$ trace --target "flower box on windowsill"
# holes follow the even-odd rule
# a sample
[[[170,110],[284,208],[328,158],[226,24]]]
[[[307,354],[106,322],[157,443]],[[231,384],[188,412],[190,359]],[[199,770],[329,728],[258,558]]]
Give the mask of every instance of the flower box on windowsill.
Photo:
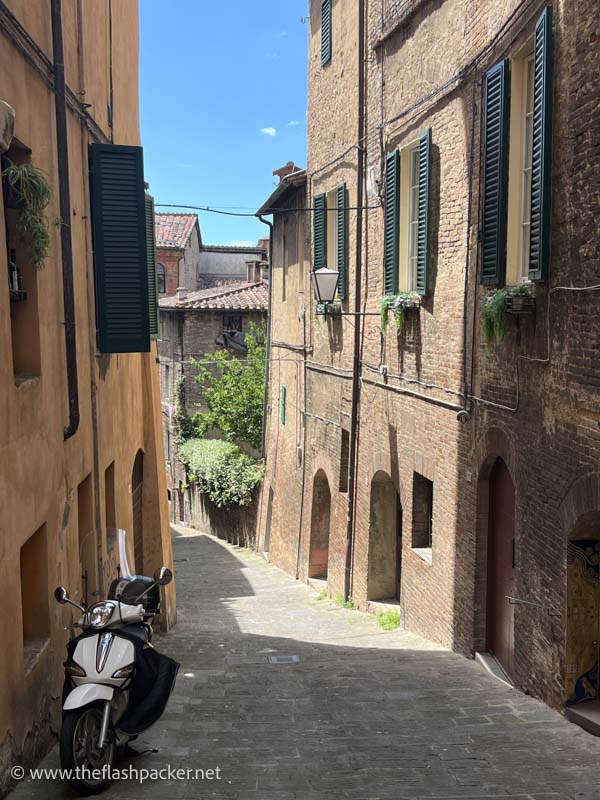
[[[536,305],[536,297],[528,294],[508,294],[505,301],[506,305],[506,312],[515,315],[530,315],[535,313]]]

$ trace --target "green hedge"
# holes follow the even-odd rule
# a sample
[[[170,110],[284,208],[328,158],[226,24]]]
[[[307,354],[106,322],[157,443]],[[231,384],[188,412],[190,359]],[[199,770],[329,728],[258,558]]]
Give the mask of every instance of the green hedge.
[[[236,445],[220,440],[190,439],[179,448],[179,459],[186,469],[189,483],[196,486],[199,491],[207,495],[216,506],[228,508],[236,506],[248,506],[252,501],[255,490],[263,478],[264,472],[263,467],[247,455],[243,454]]]

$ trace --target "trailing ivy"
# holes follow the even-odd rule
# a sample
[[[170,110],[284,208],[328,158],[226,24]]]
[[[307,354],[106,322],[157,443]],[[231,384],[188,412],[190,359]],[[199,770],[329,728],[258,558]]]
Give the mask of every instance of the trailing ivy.
[[[27,250],[33,263],[39,269],[48,255],[50,246],[50,235],[47,221],[44,212],[51,199],[52,191],[45,174],[31,163],[16,164],[8,159],[6,168],[2,174],[18,210],[17,233],[20,242]]]
[[[174,440],[176,447],[180,447],[185,441],[196,435],[197,431],[192,419],[188,415],[186,408],[185,377],[182,374],[177,381],[175,388],[175,406],[173,416],[173,422]]]
[[[381,305],[381,331],[384,336],[387,330],[390,309],[395,317],[397,335],[401,334],[404,326],[406,310],[410,308],[417,308],[420,304],[420,295],[415,292],[402,292],[395,295],[387,295],[382,298]]]
[[[484,303],[482,317],[482,326],[484,339],[488,348],[501,344],[507,334],[507,313],[506,306],[508,297],[523,296],[534,296],[535,286],[528,282],[516,286],[497,289],[487,296]]]
[[[249,505],[252,501],[254,494],[264,475],[264,467],[247,455],[242,453],[236,445],[220,440],[198,439],[190,439],[182,445],[179,451],[179,459],[186,469],[189,484],[197,487],[200,492],[207,495],[216,506],[226,508]]]

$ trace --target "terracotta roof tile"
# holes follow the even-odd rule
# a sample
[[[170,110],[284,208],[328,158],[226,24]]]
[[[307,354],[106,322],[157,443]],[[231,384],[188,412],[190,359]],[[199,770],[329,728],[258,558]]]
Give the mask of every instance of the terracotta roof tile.
[[[197,214],[177,213],[155,213],[155,223],[156,245],[158,249],[185,249],[198,219]]]
[[[176,295],[161,299],[159,305],[161,309],[237,310],[259,310],[268,308],[269,292],[268,285],[263,282],[249,283],[242,282],[224,287],[217,287],[190,292],[184,300],[178,300]]]

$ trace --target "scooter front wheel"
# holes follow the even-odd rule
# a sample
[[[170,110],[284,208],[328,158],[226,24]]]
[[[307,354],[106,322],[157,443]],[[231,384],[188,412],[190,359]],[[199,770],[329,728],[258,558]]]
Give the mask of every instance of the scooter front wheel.
[[[98,746],[102,721],[102,708],[96,705],[90,705],[80,708],[63,712],[59,749],[62,769],[70,771],[69,784],[78,794],[85,796],[97,794],[105,789],[110,783],[116,748],[113,731],[109,729],[107,738],[102,748]]]

